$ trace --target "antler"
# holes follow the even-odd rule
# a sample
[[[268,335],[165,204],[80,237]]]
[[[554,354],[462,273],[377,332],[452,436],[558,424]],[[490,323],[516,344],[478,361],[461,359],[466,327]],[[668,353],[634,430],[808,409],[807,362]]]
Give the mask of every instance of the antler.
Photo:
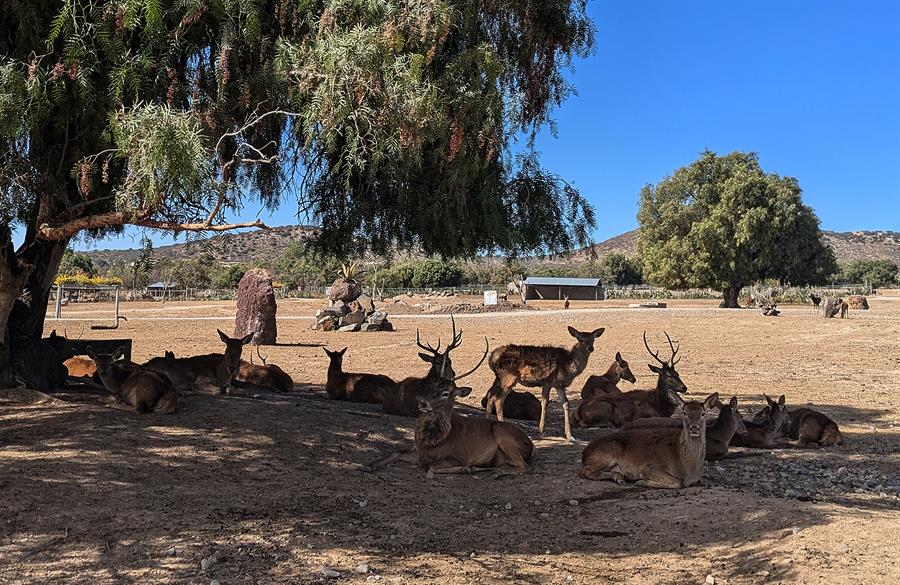
[[[438,355],[441,346],[441,342],[439,337],[437,348],[432,347],[430,343],[427,344],[427,346],[422,344],[420,340],[420,336],[418,327],[416,331],[417,336],[416,339],[416,343],[418,347],[435,355],[436,356]]]
[[[653,352],[650,348],[646,336],[646,330],[643,333],[643,339],[645,347],[652,357],[662,365],[666,367],[667,363],[659,358],[659,352]]]
[[[267,365],[267,357],[265,357],[261,356],[259,346],[258,344],[256,347],[256,353],[260,360],[262,361],[263,365]]]
[[[456,381],[468,376],[475,372],[482,364],[486,358],[488,354],[489,348],[489,343],[487,338],[485,335],[485,341],[486,345],[484,353],[480,361],[476,365],[476,366],[464,374],[455,376],[451,381]]]
[[[449,354],[449,352],[456,348],[461,344],[462,338],[462,330],[457,335],[455,324],[455,318],[451,313],[452,333],[452,342],[448,346],[446,350],[446,354]]]
[[[670,360],[670,363],[673,367],[680,361],[680,357],[677,361],[675,358],[677,354],[679,347],[678,343],[674,344],[667,332],[664,332],[670,346],[672,353]]]

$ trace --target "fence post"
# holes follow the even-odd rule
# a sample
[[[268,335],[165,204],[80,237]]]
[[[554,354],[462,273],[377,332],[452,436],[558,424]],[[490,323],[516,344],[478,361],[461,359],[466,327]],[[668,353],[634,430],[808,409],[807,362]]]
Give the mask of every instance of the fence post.
[[[119,307],[120,303],[119,292],[119,286],[116,286],[114,294],[115,310],[115,324],[118,325],[119,319]]]
[[[62,295],[63,285],[58,283],[56,292],[55,315],[55,320],[61,320]]]

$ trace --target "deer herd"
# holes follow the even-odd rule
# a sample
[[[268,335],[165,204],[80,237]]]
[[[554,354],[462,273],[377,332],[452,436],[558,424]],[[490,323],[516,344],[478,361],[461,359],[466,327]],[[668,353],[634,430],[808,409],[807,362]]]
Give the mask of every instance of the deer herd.
[[[462,344],[463,335],[451,315],[451,341],[443,348],[423,342],[417,330],[418,357],[429,365],[426,373],[397,381],[383,374],[345,372],[342,364],[347,348],[337,351],[325,350],[330,362],[324,391],[330,399],[381,405],[385,414],[417,418],[413,445],[371,463],[364,468],[370,472],[398,460],[416,461],[430,475],[442,473],[464,473],[506,467],[526,472],[533,462],[536,447],[527,433],[514,420],[538,421],[538,434],[544,433],[551,390],[555,389],[562,411],[565,438],[573,442],[572,425],[580,429],[599,427],[613,428],[591,441],[582,451],[580,478],[634,483],[655,488],[683,488],[697,483],[702,475],[704,461],[727,457],[730,446],[763,449],[813,445],[839,445],[843,441],[837,425],[825,415],[810,408],[787,409],[783,394],[777,400],[765,395],[766,406],[748,420],[740,415],[736,396],[724,403],[716,392],[700,400],[686,400],[688,388],[677,371],[679,344],[664,332],[670,354],[665,360],[652,350],[644,332],[643,345],[655,362],[647,365],[658,378],[654,389],[622,391],[620,382],[637,383],[629,364],[618,351],[605,373],[589,376],[582,387],[580,404],[570,413],[567,390],[584,371],[605,328],[583,331],[567,327],[575,342],[570,348],[508,344],[490,350],[487,337],[480,361],[460,375],[454,367],[451,352]],[[177,358],[170,351],[141,365],[121,359],[121,349],[111,354],[90,353],[99,380],[109,392],[111,407],[138,412],[175,413],[179,393],[231,394],[260,388],[278,392],[293,391],[293,379],[277,366],[268,364],[256,348],[263,365],[241,360],[243,348],[253,337],[232,338],[219,331],[225,352]],[[481,401],[483,415],[464,415],[456,405],[457,399],[471,395],[474,388],[457,384],[478,370],[486,360],[495,378]],[[528,391],[515,391],[516,386],[541,389],[539,398]]]

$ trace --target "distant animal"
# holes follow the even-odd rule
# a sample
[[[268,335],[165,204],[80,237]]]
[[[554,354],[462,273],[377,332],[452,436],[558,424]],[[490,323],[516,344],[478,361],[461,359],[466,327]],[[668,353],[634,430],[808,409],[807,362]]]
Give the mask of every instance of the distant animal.
[[[168,378],[179,392],[194,391],[207,394],[223,394],[227,392],[235,375],[239,370],[243,346],[249,344],[255,334],[251,333],[242,338],[232,338],[220,330],[216,331],[226,346],[225,353],[215,353],[179,358],[175,358],[173,354],[153,358],[144,364],[144,368],[154,371]]]
[[[714,405],[720,409],[719,414],[715,421],[706,426],[706,460],[712,460],[720,459],[728,453],[728,447],[732,437],[736,434],[747,435],[747,430],[743,420],[738,410],[738,400],[733,396],[728,404],[724,404],[719,401]],[[620,429],[625,430],[663,426],[678,428],[682,425],[678,418],[670,418],[654,417],[634,420],[624,424]]]
[[[570,306],[570,304],[568,296],[565,296],[564,299],[564,310],[568,310]]]
[[[453,407],[457,396],[467,396],[472,388],[459,388],[454,383],[464,375],[450,379],[439,377],[427,377],[420,388],[420,413],[415,430],[414,449],[397,452],[368,465],[366,470],[374,470],[398,460],[416,460],[426,469],[428,477],[438,474],[470,473],[478,470],[509,466],[521,471],[527,471],[534,454],[534,445],[527,435],[515,424],[478,417],[470,417],[454,414]]]
[[[97,367],[97,372],[105,388],[112,394],[113,402],[108,405],[111,407],[140,413],[153,412],[160,414],[173,414],[177,407],[177,393],[175,388],[166,377],[155,371],[138,366],[134,363],[119,359],[124,353],[124,348],[120,347],[111,354],[96,354],[88,347],[89,354]]]
[[[849,305],[847,301],[842,301],[840,307],[840,317],[841,319],[848,318],[849,309]]]
[[[386,375],[362,373],[347,373],[342,370],[342,360],[347,349],[346,347],[338,351],[331,351],[323,348],[330,360],[327,376],[326,391],[329,397],[336,400],[348,400],[352,402],[373,403],[382,403],[385,393],[396,390],[397,382]]]
[[[618,427],[631,420],[649,417],[669,417],[674,413],[675,405],[670,398],[671,392],[687,393],[688,389],[675,368],[680,359],[677,355],[679,348],[664,331],[671,350],[671,356],[665,361],[659,358],[659,352],[651,351],[644,331],[643,338],[645,347],[650,355],[661,365],[657,366],[648,363],[649,369],[658,375],[657,384],[655,390],[637,390],[614,395],[599,395],[583,400],[573,414],[573,423],[582,428],[611,425]]]
[[[782,445],[781,438],[785,436],[783,432],[783,424],[789,419],[784,406],[786,398],[782,394],[777,401],[773,400],[765,394],[764,397],[770,408],[767,416],[756,421],[745,421],[747,435],[734,435],[730,443],[733,446],[767,449],[777,448]]]
[[[693,485],[701,479],[706,452],[706,421],[711,410],[718,401],[718,394],[709,395],[703,402],[693,401],[686,402],[679,394],[672,392],[672,399],[681,405],[679,416],[682,428],[657,427],[622,430],[602,436],[592,441],[583,451],[580,476],[585,479],[598,480],[611,480],[621,483],[632,481],[643,487],[678,489]]]
[[[822,301],[822,297],[817,295],[811,292],[808,296],[817,311],[819,310],[821,301]]]
[[[803,446],[814,444],[827,446],[842,445],[842,435],[837,424],[825,414],[809,408],[787,409],[788,418],[784,420],[781,431],[785,436],[798,441],[798,445]],[[769,418],[771,407],[767,406],[754,416],[753,422],[762,422]]]
[[[503,405],[503,417],[512,419],[537,421],[540,419],[541,407],[540,401],[530,392],[523,392],[513,391],[508,396]],[[485,394],[481,401],[482,408],[485,408],[487,404],[488,394]]]
[[[485,412],[487,417],[496,412],[498,420],[503,420],[503,404],[517,382],[528,387],[541,387],[541,414],[539,424],[539,432],[543,434],[545,423],[547,406],[551,389],[555,387],[562,405],[564,418],[564,433],[567,440],[572,439],[566,390],[573,380],[585,369],[590,355],[594,350],[594,340],[603,334],[605,328],[599,328],[589,332],[580,332],[569,325],[568,333],[577,340],[571,349],[548,346],[506,345],[495,349],[491,354],[489,364],[495,375],[495,380],[488,393]]]
[[[621,390],[617,387],[617,383],[622,379],[632,383],[636,383],[636,379],[630,368],[628,362],[622,358],[621,353],[617,351],[614,361],[603,375],[593,375],[588,378],[581,391],[581,398],[585,399],[601,395],[622,395]]]

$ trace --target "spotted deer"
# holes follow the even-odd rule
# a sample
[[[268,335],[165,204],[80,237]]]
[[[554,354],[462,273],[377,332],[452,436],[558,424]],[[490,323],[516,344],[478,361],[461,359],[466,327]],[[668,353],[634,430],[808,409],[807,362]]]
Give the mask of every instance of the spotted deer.
[[[153,358],[144,364],[144,368],[154,371],[166,377],[179,392],[193,391],[214,395],[227,393],[240,364],[243,347],[252,341],[253,332],[242,338],[232,338],[217,329],[219,337],[226,344],[225,353],[214,353],[181,358],[176,358],[172,355]]]
[[[706,452],[706,421],[713,407],[718,401],[718,394],[712,394],[703,401],[685,401],[678,393],[672,392],[672,400],[680,405],[679,416],[681,428],[657,427],[622,430],[598,437],[583,450],[580,477],[592,480],[612,480],[622,484],[629,480],[643,487],[677,489],[692,486],[701,479]]]
[[[582,428],[611,425],[618,427],[631,420],[649,417],[670,417],[673,413],[676,405],[670,400],[671,393],[687,393],[688,389],[675,368],[680,359],[676,357],[680,347],[665,333],[671,352],[669,359],[664,361],[659,356],[659,352],[651,351],[644,331],[643,338],[645,347],[650,355],[661,365],[655,366],[649,363],[648,368],[659,376],[655,390],[637,390],[614,395],[600,395],[583,400],[573,414],[573,423]]]
[[[580,332],[569,325],[568,333],[577,340],[571,349],[549,346],[506,345],[493,350],[488,364],[495,373],[495,380],[488,393],[485,411],[488,418],[495,412],[499,421],[503,419],[503,406],[504,402],[517,383],[530,387],[541,387],[541,412],[538,431],[543,434],[545,425],[547,406],[551,389],[556,388],[562,406],[564,418],[564,433],[567,440],[572,440],[566,389],[579,374],[585,369],[590,355],[594,350],[594,342],[606,329],[600,328],[590,332]]]
[[[156,372],[119,359],[125,350],[121,347],[111,354],[96,354],[88,347],[89,355],[96,365],[98,374],[103,385],[112,394],[113,400],[109,405],[114,408],[142,413],[153,412],[160,414],[173,414],[177,409],[177,392],[167,378]]]
[[[593,375],[588,378],[581,391],[581,398],[585,399],[601,395],[621,395],[622,391],[617,387],[617,383],[623,379],[631,383],[635,383],[636,379],[629,366],[628,362],[622,358],[621,353],[617,351],[614,361],[603,375]]]
[[[362,373],[352,373],[344,372],[342,368],[342,360],[347,349],[346,347],[338,351],[333,351],[323,348],[329,358],[330,362],[327,374],[326,391],[329,397],[336,400],[347,400],[353,402],[372,403],[377,404],[382,402],[386,394],[396,390],[397,382],[386,375]]]

